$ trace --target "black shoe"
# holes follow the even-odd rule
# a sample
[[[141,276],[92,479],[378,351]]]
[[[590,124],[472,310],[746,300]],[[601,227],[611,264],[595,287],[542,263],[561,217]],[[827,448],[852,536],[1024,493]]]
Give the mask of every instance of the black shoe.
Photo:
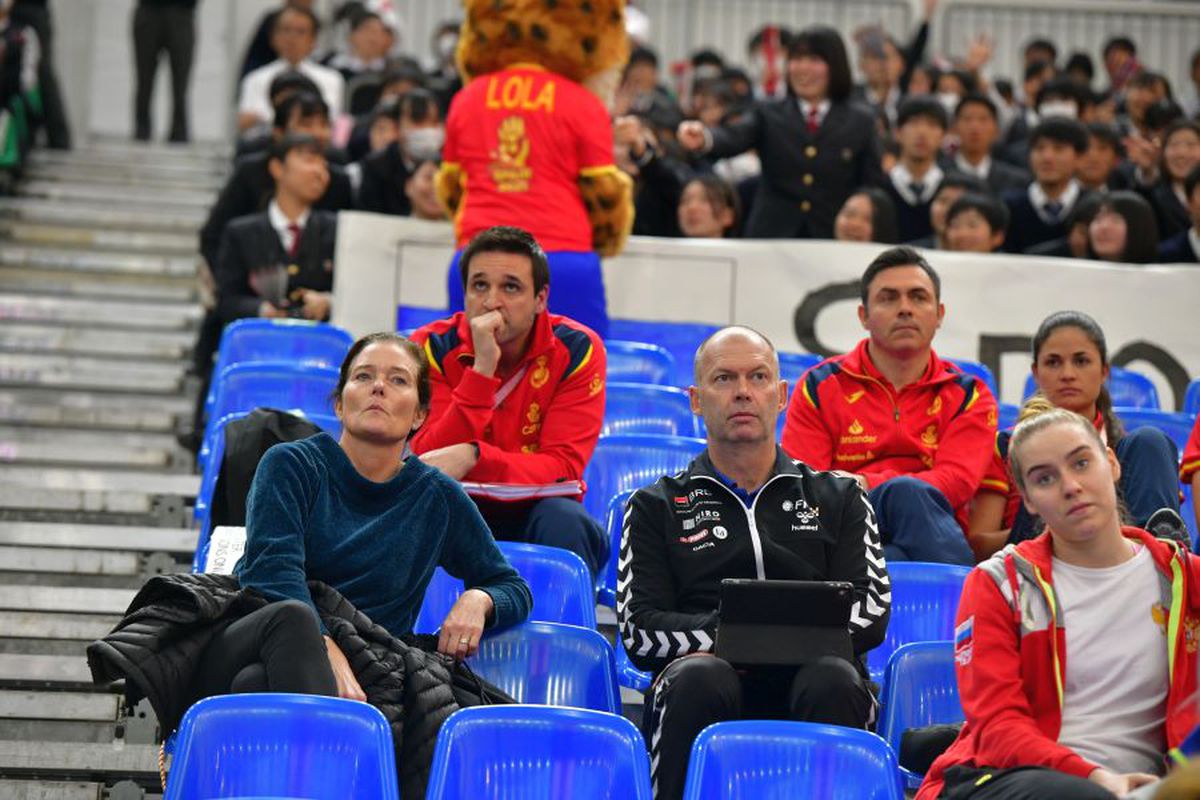
[[[1179,513],[1168,507],[1157,509],[1146,521],[1145,529],[1158,538],[1174,540],[1186,549],[1191,552],[1192,544],[1188,528]]]

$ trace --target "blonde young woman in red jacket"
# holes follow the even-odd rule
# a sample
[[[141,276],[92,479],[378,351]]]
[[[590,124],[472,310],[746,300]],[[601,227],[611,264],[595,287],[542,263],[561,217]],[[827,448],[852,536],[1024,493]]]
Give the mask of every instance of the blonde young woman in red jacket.
[[[1019,424],[1009,445],[1012,471],[1026,505],[1048,524],[1045,534],[1001,551],[975,568],[966,581],[959,607],[955,640],[956,671],[966,722],[957,740],[933,765],[917,795],[918,799],[1020,800],[1038,798],[1097,800],[1124,796],[1164,774],[1169,753],[1196,725],[1197,644],[1200,638],[1200,560],[1168,541],[1157,539],[1142,529],[1122,526],[1114,485],[1120,476],[1120,465],[1088,419],[1056,408]]]

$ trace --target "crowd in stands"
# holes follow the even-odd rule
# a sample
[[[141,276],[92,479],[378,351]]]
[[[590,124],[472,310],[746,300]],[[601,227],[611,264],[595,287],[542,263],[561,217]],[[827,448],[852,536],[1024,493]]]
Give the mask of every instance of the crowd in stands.
[[[788,393],[773,343],[749,327],[723,328],[698,346],[690,404],[705,428],[705,449],[682,471],[635,491],[625,511],[619,554],[578,499],[605,418],[605,332],[549,307],[558,276],[551,246],[516,228],[482,226],[461,239],[449,280],[464,309],[402,337],[380,333],[357,342],[342,365],[336,401],[343,432],[273,449],[263,461],[251,489],[242,582],[279,601],[225,629],[205,656],[213,693],[266,687],[365,698],[346,655],[314,621],[306,578],[326,581],[395,636],[408,634],[434,568],[440,564],[474,585],[446,619],[437,650],[460,658],[475,652],[485,627],[521,621],[529,612],[529,592],[491,537],[572,549],[596,576],[618,557],[617,624],[631,661],[654,676],[643,724],[658,798],[681,798],[692,740],[710,722],[759,715],[869,728],[878,708],[863,655],[884,640],[891,601],[887,562],[920,561],[972,566],[954,644],[966,723],[931,772],[921,798],[1123,797],[1165,773],[1163,758],[1195,725],[1197,565],[1180,512],[1179,478],[1200,488],[1200,426],[1185,454],[1159,429],[1125,430],[1105,386],[1111,368],[1103,330],[1086,312],[1051,314],[1035,333],[1031,358],[1037,389],[1014,432],[1000,430],[997,401],[984,381],[936,354],[933,338],[954,303],[921,250],[1074,257],[1132,264],[1200,262],[1200,50],[1192,61],[1195,85],[1177,94],[1125,36],[1110,39],[1099,54],[1061,53],[1043,38],[1025,43],[1023,74],[1007,79],[989,73],[993,42],[981,35],[958,54],[929,53],[929,25],[938,0],[926,0],[919,26],[905,43],[869,26],[850,42],[863,83],[854,84],[848,45],[834,29],[764,27],[749,41],[746,70],[731,55],[700,49],[665,82],[657,54],[636,41],[613,110],[611,145],[617,166],[635,180],[636,234],[670,237],[821,238],[892,245],[863,268],[858,319],[867,334],[853,351],[813,366]],[[322,24],[307,3],[289,2],[266,17],[247,54],[238,96],[239,157],[199,236],[215,295],[196,349],[196,370],[207,379],[222,328],[245,317],[329,320],[337,210],[446,219],[433,188],[455,92],[453,23],[435,31],[435,65],[396,55],[397,21],[368,4],[346,3],[337,16],[346,40],[324,55],[318,52]],[[795,667],[747,669],[712,654],[723,578],[847,581],[853,594],[848,655],[822,655]],[[530,486],[523,503],[496,502],[487,485]]]

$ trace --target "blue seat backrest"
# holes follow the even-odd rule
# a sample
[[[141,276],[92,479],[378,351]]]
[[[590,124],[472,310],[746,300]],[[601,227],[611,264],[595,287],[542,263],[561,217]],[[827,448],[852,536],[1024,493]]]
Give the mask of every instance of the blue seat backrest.
[[[954,622],[963,583],[970,569],[964,566],[918,562],[891,562],[887,565],[892,592],[892,607],[885,642],[868,653],[868,667],[873,678],[878,681],[882,679],[889,657],[899,647],[910,642],[947,640],[953,638]]]

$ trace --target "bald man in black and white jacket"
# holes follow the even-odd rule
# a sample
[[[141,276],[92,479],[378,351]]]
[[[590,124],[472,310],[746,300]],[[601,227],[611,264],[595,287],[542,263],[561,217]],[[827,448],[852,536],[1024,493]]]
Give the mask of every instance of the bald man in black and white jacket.
[[[890,606],[890,586],[874,513],[854,476],[815,471],[789,457],[775,444],[776,419],[787,400],[786,383],[780,381],[777,355],[769,340],[749,328],[733,327],[716,332],[697,350],[695,385],[690,389],[693,411],[705,418],[709,446],[683,471],[636,492],[625,509],[617,591],[619,633],[634,665],[656,673],[643,724],[650,746],[655,797],[664,800],[681,797],[692,740],[706,725],[733,718],[778,718],[864,727],[873,719],[874,703],[860,655],[884,641]],[[740,670],[712,655],[718,620],[720,583],[725,578],[849,581],[855,589],[849,627],[856,661],[824,656],[804,666]]]

